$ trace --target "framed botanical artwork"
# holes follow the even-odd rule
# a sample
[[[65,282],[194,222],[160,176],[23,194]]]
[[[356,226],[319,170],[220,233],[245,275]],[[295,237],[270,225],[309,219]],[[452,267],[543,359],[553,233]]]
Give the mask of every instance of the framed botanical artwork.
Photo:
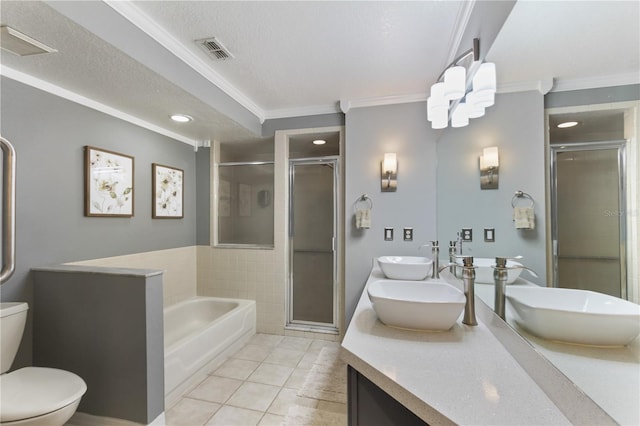
[[[84,155],[85,159],[84,171],[85,175],[85,216],[104,217],[132,217],[134,213],[134,158],[127,155],[85,145]]]
[[[183,170],[154,163],[152,165],[152,198],[152,218],[183,218],[184,192]]]

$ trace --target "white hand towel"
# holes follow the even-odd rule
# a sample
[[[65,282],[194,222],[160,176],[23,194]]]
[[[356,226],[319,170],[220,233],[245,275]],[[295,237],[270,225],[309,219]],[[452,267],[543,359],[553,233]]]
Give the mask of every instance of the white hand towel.
[[[371,226],[371,224],[370,209],[357,209],[356,212],[356,228],[359,229],[369,229]]]
[[[534,211],[533,207],[514,207],[513,216],[514,223],[516,229],[535,229],[535,220]]]

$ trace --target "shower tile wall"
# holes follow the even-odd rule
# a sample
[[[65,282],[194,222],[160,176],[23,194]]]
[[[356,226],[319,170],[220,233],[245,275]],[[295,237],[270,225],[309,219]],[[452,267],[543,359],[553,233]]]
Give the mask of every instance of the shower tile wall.
[[[283,334],[283,327],[285,320],[285,285],[286,279],[284,262],[275,250],[232,249],[214,248],[207,246],[198,246],[198,294],[205,296],[240,298],[256,300],[257,314],[257,331],[264,333]]]
[[[288,206],[286,194],[288,182],[287,145],[276,143],[274,157],[274,192],[273,196],[274,210],[274,249],[233,249],[198,246],[197,255],[197,268],[198,294],[205,296],[246,298],[256,300],[257,316],[257,332],[261,333],[284,334],[286,279],[288,264],[285,244]],[[211,185],[211,201],[216,199],[215,185]],[[215,164],[216,149],[211,149],[211,162]],[[212,236],[212,242],[216,239]]]

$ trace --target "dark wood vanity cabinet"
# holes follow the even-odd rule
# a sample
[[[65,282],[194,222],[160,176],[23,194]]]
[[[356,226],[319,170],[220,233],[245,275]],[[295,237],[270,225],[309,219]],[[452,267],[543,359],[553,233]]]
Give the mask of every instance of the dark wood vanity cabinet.
[[[348,422],[349,426],[422,426],[429,425],[351,366],[349,364],[348,369]]]

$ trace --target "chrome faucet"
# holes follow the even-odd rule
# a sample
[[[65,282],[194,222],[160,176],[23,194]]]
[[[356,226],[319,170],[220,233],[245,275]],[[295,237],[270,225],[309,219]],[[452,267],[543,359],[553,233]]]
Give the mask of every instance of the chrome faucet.
[[[445,269],[452,266],[462,267],[463,271],[462,274],[463,288],[466,299],[463,320],[463,324],[474,326],[478,325],[475,313],[475,293],[474,289],[475,277],[475,268],[473,265],[473,257],[469,256],[457,256],[457,258],[462,258],[463,262],[462,266],[455,264],[444,265],[441,270]]]
[[[452,275],[457,276],[456,271],[455,263],[456,263],[457,248],[456,246],[457,242],[455,241],[450,241],[449,244],[449,265],[450,263],[449,270]]]
[[[436,279],[440,278],[439,273],[440,272],[439,267],[439,244],[437,240],[433,241],[431,241],[432,247],[433,262],[432,271],[432,279]]]
[[[464,287],[464,292],[467,300],[466,301],[463,320],[462,322],[467,325],[476,326],[477,322],[475,314],[475,296],[474,292],[475,268],[473,265],[473,257],[470,256],[466,257],[462,257],[463,261],[463,269],[462,276]]]
[[[531,269],[525,266],[520,266],[520,265],[508,267],[506,265],[508,260],[521,258],[521,255],[515,258],[499,257],[495,257],[494,276],[495,291],[494,304],[494,312],[504,320],[505,320],[505,306],[506,284],[508,272],[509,269],[524,269],[537,278],[537,274]]]

